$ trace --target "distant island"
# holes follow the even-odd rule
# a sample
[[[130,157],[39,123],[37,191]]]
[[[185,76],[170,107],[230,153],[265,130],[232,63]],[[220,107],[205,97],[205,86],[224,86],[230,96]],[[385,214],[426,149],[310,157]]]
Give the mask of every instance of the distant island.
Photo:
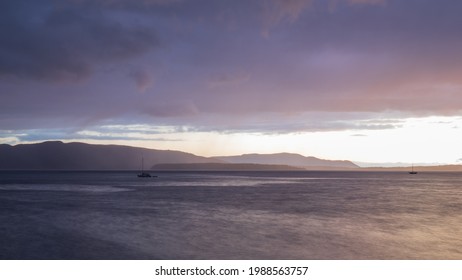
[[[193,163],[191,164],[158,164],[153,166],[152,170],[165,171],[302,171],[307,169],[293,167],[295,166],[283,165],[257,164],[253,164],[249,163],[248,164],[218,163]]]
[[[274,154],[247,154],[236,156],[212,157],[215,159],[229,163],[242,164],[261,164],[284,165],[288,165],[300,168],[307,169],[323,170],[338,169],[354,169],[359,168],[359,166],[350,161],[342,160],[327,160],[321,159],[314,157],[306,157],[298,154],[288,153],[276,153]]]
[[[414,166],[414,170],[418,171],[419,172],[462,172],[462,165],[436,165],[434,166]],[[406,172],[410,171],[410,167],[364,167],[359,169],[361,170],[359,171],[391,171],[402,172],[400,171]]]
[[[64,143],[60,141],[48,141],[43,143],[11,145],[0,143],[0,170],[140,170],[141,158],[144,158],[144,168],[151,170],[180,170],[203,171],[242,171],[247,170],[254,171],[258,170],[262,171],[331,170],[366,171],[409,171],[409,167],[378,167],[362,168],[350,161],[344,160],[327,160],[290,153],[262,154],[246,154],[237,156],[203,157],[179,151],[149,149],[143,148],[119,145],[98,145],[75,142],[71,143]],[[441,166],[417,166],[413,167],[419,172],[428,171],[462,171],[462,165],[443,165]]]

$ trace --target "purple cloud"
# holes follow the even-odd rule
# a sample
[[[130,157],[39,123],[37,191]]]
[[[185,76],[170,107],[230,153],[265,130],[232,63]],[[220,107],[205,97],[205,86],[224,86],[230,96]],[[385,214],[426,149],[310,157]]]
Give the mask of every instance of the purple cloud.
[[[3,24],[0,25],[0,30],[4,35],[0,41],[0,76],[14,76],[20,79],[35,79],[53,81],[78,81],[89,77],[98,67],[100,63],[109,63],[129,59],[145,53],[160,45],[154,27],[140,24],[134,24],[115,18],[109,13],[103,10],[81,9],[62,1],[58,6],[48,1],[25,1],[15,4],[6,2],[0,5],[0,15]]]
[[[149,71],[145,69],[140,69],[142,70],[136,70],[131,72],[129,76],[135,81],[137,89],[142,93],[143,93],[148,89],[152,87],[154,83],[154,79],[152,73]]]
[[[109,120],[120,120],[129,123],[145,122],[166,125],[190,125],[202,130],[260,130],[290,131],[316,129],[311,122],[296,118],[313,112],[335,116],[342,120],[342,114],[364,114],[358,121],[365,120],[377,113],[382,113],[386,119],[396,114],[412,116],[461,114],[462,106],[460,74],[462,70],[462,39],[460,35],[462,2],[422,0],[372,0],[212,1],[208,0],[188,1],[69,0],[65,1],[38,0],[34,1],[4,1],[0,3],[0,54],[0,129],[47,127],[83,126]],[[353,126],[331,119],[319,119],[319,129],[345,129]],[[364,129],[389,129],[389,124],[370,126],[360,121]]]

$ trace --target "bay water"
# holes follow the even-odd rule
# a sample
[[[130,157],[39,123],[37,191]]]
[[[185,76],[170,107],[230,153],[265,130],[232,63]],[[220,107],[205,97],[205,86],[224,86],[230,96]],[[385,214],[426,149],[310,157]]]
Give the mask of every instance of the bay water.
[[[264,172],[156,172],[157,178],[138,178],[135,172],[78,172],[0,171],[0,259],[266,259],[462,259],[462,173],[420,173],[414,176],[404,172],[336,172],[332,171]]]

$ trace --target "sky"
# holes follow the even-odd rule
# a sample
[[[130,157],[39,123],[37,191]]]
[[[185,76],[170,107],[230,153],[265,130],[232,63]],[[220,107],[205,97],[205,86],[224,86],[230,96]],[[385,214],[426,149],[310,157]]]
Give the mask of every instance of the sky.
[[[32,143],[50,140],[73,141],[100,144],[117,144],[183,151],[205,156],[290,152],[327,159],[342,159],[360,162],[391,163],[429,163],[462,164],[462,84],[462,1],[451,0],[192,0],[6,0],[0,3],[0,143],[9,144]]]

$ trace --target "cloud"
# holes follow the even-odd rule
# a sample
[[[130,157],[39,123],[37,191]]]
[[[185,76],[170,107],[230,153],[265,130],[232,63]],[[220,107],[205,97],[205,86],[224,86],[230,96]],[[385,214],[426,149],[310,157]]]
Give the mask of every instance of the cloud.
[[[296,21],[302,12],[309,7],[311,7],[315,4],[325,2],[324,0],[268,0],[270,1],[265,1],[264,10],[265,19],[269,25],[274,25],[279,23],[285,20],[292,22]],[[343,2],[352,5],[368,5],[385,4],[387,0],[329,0],[329,7],[339,4],[339,2]]]
[[[53,140],[78,141],[81,140],[109,140],[146,141],[164,141],[173,142],[184,141],[178,138],[164,137],[168,134],[175,131],[172,127],[168,130],[164,127],[152,127],[144,125],[103,125],[101,126],[93,126],[83,130],[65,129],[29,129],[17,131],[0,131],[0,143],[9,144],[14,144],[28,142],[39,142]]]
[[[199,110],[195,103],[190,100],[169,100],[169,102],[157,101],[153,100],[152,102],[148,102],[144,104],[142,110],[141,108],[141,113],[152,117],[169,118],[177,118],[181,119],[187,117],[187,118],[196,116],[200,114]]]
[[[263,37],[268,37],[270,29],[283,22],[294,23],[304,11],[314,6],[318,7],[327,2],[323,0],[269,0],[264,2],[265,4],[263,8],[263,23],[264,27],[263,32]],[[328,10],[333,12],[339,4],[344,3],[351,5],[384,5],[388,0],[327,0]]]
[[[178,3],[184,2],[186,0],[145,0],[141,1],[123,0],[69,0],[67,1],[75,5],[86,6],[110,8],[126,9],[129,8],[141,8],[141,9],[145,8],[161,6],[165,6]],[[56,1],[59,2],[59,0]]]
[[[400,125],[395,123],[364,123],[376,113],[383,113],[387,118],[394,115],[414,116],[459,114],[462,110],[461,90],[462,40],[460,35],[462,2],[419,0],[400,1],[352,0],[324,1],[320,0],[216,1],[205,0],[189,1],[148,0],[144,1],[114,0],[72,0],[62,1],[42,0],[0,1],[0,4],[0,64],[0,128],[21,128],[86,127],[110,120],[128,120],[157,124],[195,127],[200,130],[283,132],[307,131],[389,129]],[[336,118],[304,118],[312,112],[330,114]],[[345,115],[364,112],[369,117],[349,118],[357,122],[345,121]],[[265,38],[260,35],[265,28],[271,34]],[[131,94],[135,86],[138,91],[151,94]]]
[[[14,76],[20,78],[28,78],[52,81],[77,81],[86,78],[91,75],[99,63],[108,63],[128,59],[145,53],[159,46],[159,40],[153,27],[148,27],[141,24],[132,24],[116,18],[106,11],[100,10],[78,9],[63,2],[57,6],[48,1],[6,1],[11,3],[0,5],[0,32],[4,34],[0,40],[0,76]]]
[[[102,131],[97,128],[94,130],[85,130],[79,131],[74,135],[70,136],[68,135],[65,137],[69,137],[69,140],[87,139],[96,140],[111,140],[144,141],[165,141],[169,142],[173,141],[177,142],[178,141],[183,141],[182,139],[174,138],[159,137],[155,137],[155,135],[145,133],[125,132],[127,131],[119,132],[108,131],[104,129]],[[61,137],[57,139],[62,139]]]
[[[316,113],[303,113],[290,115],[278,113],[261,113],[253,115],[220,115],[213,118],[200,118],[196,120],[190,120],[188,126],[190,131],[230,133],[238,133],[242,132],[249,133],[276,134],[281,134],[311,132],[353,131],[360,133],[365,131],[378,130],[387,130],[397,128],[403,125],[402,121],[395,119],[381,119],[377,114],[356,114],[322,113],[318,112]],[[184,120],[183,124],[188,122]]]
[[[141,69],[133,71],[128,75],[135,81],[138,91],[139,91],[143,93],[148,89],[152,87],[154,83],[154,79],[152,74],[149,70],[145,69]]]
[[[251,76],[251,74],[247,72],[243,71],[237,71],[235,72],[219,72],[212,75],[210,77],[208,81],[208,87],[211,88],[215,88],[239,85],[246,82],[250,80]]]
[[[264,11],[264,17],[267,22],[267,25],[273,25],[277,24],[283,20],[287,20],[290,22],[294,22],[298,18],[300,14],[304,9],[312,4],[314,0],[273,0],[265,2]]]
[[[384,4],[388,1],[386,0],[345,0],[350,4]]]

